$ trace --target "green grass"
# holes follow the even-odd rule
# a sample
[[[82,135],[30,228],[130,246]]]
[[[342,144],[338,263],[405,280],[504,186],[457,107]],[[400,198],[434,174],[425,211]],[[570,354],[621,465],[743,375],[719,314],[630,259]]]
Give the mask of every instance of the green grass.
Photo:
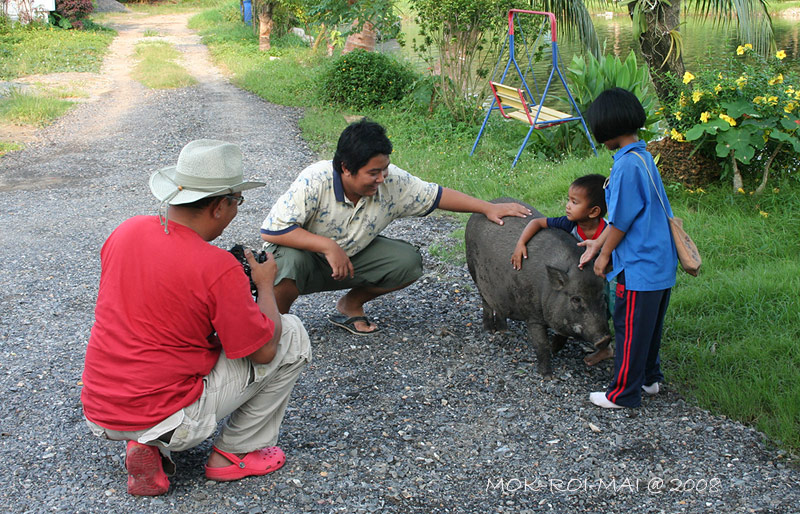
[[[181,66],[176,61],[180,58],[180,53],[168,43],[163,41],[148,41],[136,45],[135,54],[138,61],[132,73],[132,77],[146,86],[153,89],[167,89],[184,87],[195,84],[196,80]]]
[[[694,192],[674,184],[668,187],[674,213],[685,220],[685,226],[696,242],[705,261],[698,279],[679,271],[666,321],[662,351],[665,374],[672,387],[705,409],[748,423],[767,434],[774,442],[791,451],[800,451],[800,264],[800,242],[796,228],[800,223],[800,181],[789,173],[783,178],[771,179],[769,190],[761,196],[731,193],[729,181]],[[225,21],[223,8],[193,17],[191,25],[201,30],[215,60],[233,72],[233,81],[272,102],[305,107],[305,117],[299,122],[305,139],[322,158],[330,158],[340,131],[346,126],[345,115],[366,115],[386,126],[395,149],[391,161],[425,179],[486,199],[508,196],[524,200],[548,216],[562,216],[567,188],[575,177],[589,173],[607,173],[612,163],[611,154],[603,150],[599,156],[571,156],[554,163],[536,157],[537,140],[532,140],[515,169],[509,167],[526,131],[522,124],[492,120],[473,157],[468,155],[480,126],[453,123],[447,114],[437,110],[433,114],[409,104],[359,112],[321,103],[313,89],[322,58],[302,49],[279,49],[281,60],[269,61],[269,55],[259,52],[252,32],[240,24]],[[449,260],[462,251],[463,232],[456,231],[451,237],[432,246],[432,251]]]
[[[307,47],[291,46],[296,43],[296,39],[290,37],[276,38],[272,41],[272,49],[268,52],[261,52],[251,28],[238,21],[230,21],[231,17],[225,15],[232,8],[238,9],[238,3],[228,0],[224,6],[216,10],[206,11],[191,18],[189,22],[189,27],[200,31],[204,43],[208,45],[213,59],[233,73],[233,82],[239,87],[252,92],[273,103],[292,106],[309,106],[315,101],[314,80],[318,72],[318,65],[321,58],[313,56]]]
[[[115,35],[114,31],[97,26],[92,30],[63,30],[36,23],[32,23],[25,26],[0,23],[0,80],[7,80],[28,75],[61,72],[98,72],[108,46]]]
[[[0,141],[0,157],[12,151],[16,151],[24,148],[24,145],[20,143]]]
[[[21,92],[12,88],[8,93],[0,97],[0,121],[16,124],[26,124],[43,126],[66,113],[74,104],[73,102],[50,97]]]
[[[785,1],[780,1],[774,2],[770,4],[770,11],[778,13],[788,9],[793,9],[800,8],[800,0],[789,0]]]
[[[147,2],[127,2],[125,5],[134,12],[152,14],[167,14],[215,8],[228,2],[228,0],[166,0],[168,1],[155,2],[151,3]]]

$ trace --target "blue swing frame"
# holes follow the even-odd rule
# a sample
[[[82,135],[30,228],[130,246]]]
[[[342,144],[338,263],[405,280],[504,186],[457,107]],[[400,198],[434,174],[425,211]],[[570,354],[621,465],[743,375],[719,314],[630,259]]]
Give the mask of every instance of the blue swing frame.
[[[535,114],[532,118],[530,128],[512,163],[512,167],[516,166],[521,154],[528,142],[533,130],[550,127],[570,121],[580,121],[593,151],[597,155],[595,146],[585,121],[579,109],[570,92],[565,79],[558,64],[559,59],[555,15],[550,12],[511,9],[508,13],[508,28],[507,41],[509,48],[509,58],[499,83],[504,82],[512,63],[530,99],[534,99],[527,82],[517,62],[515,51],[515,37],[514,23],[518,14],[529,14],[549,17],[551,28],[552,63],[546,86],[535,107]],[[577,114],[557,120],[541,121],[539,119],[543,104],[556,72],[563,85],[570,103]],[[482,136],[492,111],[502,109],[494,96],[469,156],[473,154]],[[504,53],[502,50],[497,65],[501,62]],[[530,63],[529,70],[535,82]]]

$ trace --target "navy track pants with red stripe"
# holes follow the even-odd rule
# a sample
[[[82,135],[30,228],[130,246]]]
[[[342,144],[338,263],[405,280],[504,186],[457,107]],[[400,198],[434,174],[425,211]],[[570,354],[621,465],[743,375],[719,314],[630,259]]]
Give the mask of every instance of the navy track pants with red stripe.
[[[613,379],[606,393],[606,397],[615,404],[627,407],[638,407],[641,403],[641,386],[663,381],[663,376],[660,369],[660,346],[664,319],[670,296],[671,289],[652,291],[636,291],[626,290],[623,278],[617,285],[614,316],[615,336],[615,358]]]

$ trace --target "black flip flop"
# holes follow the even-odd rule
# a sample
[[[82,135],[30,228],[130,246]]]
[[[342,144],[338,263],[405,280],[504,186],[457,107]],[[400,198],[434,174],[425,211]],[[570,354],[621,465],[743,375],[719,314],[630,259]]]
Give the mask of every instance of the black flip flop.
[[[355,335],[368,335],[376,333],[380,331],[379,327],[371,331],[364,331],[356,329],[355,324],[356,322],[361,321],[370,325],[372,324],[366,316],[359,316],[349,317],[340,314],[336,314],[328,317],[329,322],[350,332]]]

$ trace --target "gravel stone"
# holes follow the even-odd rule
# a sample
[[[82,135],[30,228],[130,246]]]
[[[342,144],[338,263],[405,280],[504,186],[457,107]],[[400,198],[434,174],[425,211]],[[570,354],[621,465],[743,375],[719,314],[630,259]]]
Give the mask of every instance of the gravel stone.
[[[325,293],[300,298],[292,310],[304,321],[313,341],[314,361],[298,381],[278,440],[289,459],[275,474],[222,484],[206,481],[202,471],[211,443],[174,455],[178,469],[168,493],[159,498],[133,497],[125,493],[124,444],[91,437],[83,419],[80,402],[81,376],[99,278],[99,250],[111,230],[133,215],[154,214],[159,206],[146,185],[149,172],[174,162],[182,145],[202,136],[225,139],[242,145],[247,177],[268,182],[266,187],[250,191],[238,217],[215,244],[227,249],[235,243],[259,246],[258,229],[270,206],[302,168],[315,160],[296,125],[303,111],[272,105],[219,79],[174,91],[150,91],[130,83],[117,90],[134,94],[121,109],[115,92],[102,102],[84,103],[54,125],[40,131],[26,149],[0,158],[0,395],[0,505],[5,512],[268,513],[488,513],[593,512],[634,513],[791,513],[800,506],[800,474],[793,456],[775,448],[756,430],[700,409],[683,399],[670,383],[636,410],[604,411],[588,403],[588,392],[604,387],[610,378],[611,362],[587,369],[581,344],[571,342],[554,358],[555,380],[539,377],[523,324],[512,322],[505,334],[487,334],[481,328],[480,299],[463,263],[439,261],[428,250],[459,226],[451,217],[439,216],[395,222],[386,233],[422,247],[425,277],[406,289],[373,301],[367,308],[383,329],[369,338],[351,335],[325,321],[340,293]]]

